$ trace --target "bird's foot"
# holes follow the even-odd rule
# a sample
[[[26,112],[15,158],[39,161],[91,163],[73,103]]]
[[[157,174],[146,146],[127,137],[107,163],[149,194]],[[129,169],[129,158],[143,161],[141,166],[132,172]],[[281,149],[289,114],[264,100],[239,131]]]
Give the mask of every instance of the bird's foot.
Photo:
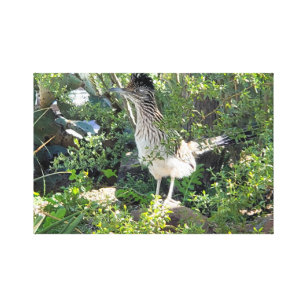
[[[166,198],[164,201],[164,204],[171,208],[178,207],[181,205],[181,202],[170,198]]]
[[[153,200],[154,205],[161,205],[163,202],[160,196],[156,196]]]

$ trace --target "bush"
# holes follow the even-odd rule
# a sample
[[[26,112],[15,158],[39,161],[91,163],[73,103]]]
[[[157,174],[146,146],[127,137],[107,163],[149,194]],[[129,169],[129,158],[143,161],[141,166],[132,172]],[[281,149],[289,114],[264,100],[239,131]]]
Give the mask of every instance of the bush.
[[[77,175],[75,170],[72,170],[69,179],[72,183],[69,187],[63,188],[63,192],[55,194],[51,193],[46,196],[41,197],[38,193],[34,193],[34,223],[37,227],[34,228],[36,233],[70,233],[74,232],[76,227],[83,222],[83,217],[85,213],[90,207],[89,201],[81,195],[92,188],[92,183],[86,172],[81,172]]]
[[[98,214],[96,214],[95,218],[97,229],[94,233],[111,233],[134,234],[167,233],[166,226],[168,221],[170,220],[169,215],[170,211],[166,208],[160,203],[154,200],[152,200],[146,208],[146,210],[140,214],[140,217],[138,221],[133,220],[132,216],[127,209],[125,204],[121,210],[119,206],[114,205],[110,205],[102,209],[103,208],[98,209]]]
[[[116,202],[107,201],[100,203],[86,199],[83,193],[92,188],[91,183],[86,173],[77,174],[73,170],[70,179],[72,183],[68,188],[64,188],[63,192],[49,195],[42,197],[35,193],[34,200],[34,232],[39,234],[48,233],[121,233],[127,234],[130,233],[167,233],[166,225],[169,220],[169,215],[170,211],[163,206],[159,201],[152,200],[148,206],[144,207],[144,212],[142,212],[138,221],[134,220],[126,205],[121,206]]]
[[[247,220],[251,218],[259,215],[267,210],[268,205],[272,205],[272,199],[267,197],[273,189],[273,149],[272,143],[260,150],[257,146],[250,147],[241,152],[240,160],[238,163],[226,166],[220,172],[211,172],[213,181],[211,189],[207,194],[204,190],[201,195],[190,194],[190,206],[195,209],[210,217],[210,221],[216,225],[216,231],[224,233],[230,231],[234,232],[237,225],[245,225]]]
[[[97,122],[101,127],[99,135],[87,137],[81,140],[75,139],[75,147],[68,147],[68,155],[61,154],[56,158],[54,160],[52,168],[55,170],[70,169],[74,169],[78,171],[88,171],[90,175],[96,177],[96,182],[101,182],[107,178],[103,171],[104,170],[110,169],[116,172],[125,153],[128,149],[127,144],[133,141],[133,136],[127,129],[125,132],[125,128],[128,124],[125,113],[120,112],[115,115],[111,108],[101,108],[99,104],[94,104],[88,103],[79,109],[74,107],[69,112],[69,116],[78,120],[87,120],[95,118]]]

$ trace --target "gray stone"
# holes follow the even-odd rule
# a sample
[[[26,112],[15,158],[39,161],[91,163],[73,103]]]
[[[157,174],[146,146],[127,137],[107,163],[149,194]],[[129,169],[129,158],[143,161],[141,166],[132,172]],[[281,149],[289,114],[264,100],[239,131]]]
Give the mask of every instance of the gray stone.
[[[188,223],[192,223],[198,226],[201,226],[205,231],[206,229],[206,233],[212,233],[212,231],[209,226],[207,219],[207,217],[202,215],[202,214],[191,209],[178,204],[173,206],[168,209],[173,212],[169,214],[170,218],[170,221],[166,225],[171,226],[170,231],[173,227],[177,227],[180,224]],[[131,214],[134,220],[138,221],[142,212],[143,212],[143,209],[139,209],[131,212]]]

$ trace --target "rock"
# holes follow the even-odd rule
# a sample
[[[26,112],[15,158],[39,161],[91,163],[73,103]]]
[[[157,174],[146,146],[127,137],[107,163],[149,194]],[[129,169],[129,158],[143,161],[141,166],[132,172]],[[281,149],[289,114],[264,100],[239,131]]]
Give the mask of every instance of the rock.
[[[102,188],[98,190],[93,190],[83,193],[82,196],[87,199],[101,204],[106,204],[107,202],[111,202],[113,203],[117,201],[117,199],[115,195],[116,190],[117,189],[113,187],[110,187],[106,188]]]
[[[209,230],[209,226],[207,221],[207,217],[204,216],[198,212],[195,211],[189,208],[183,206],[179,206],[177,207],[169,209],[173,212],[170,215],[171,220],[169,224],[176,227],[181,223],[195,223],[193,224],[199,225],[208,232]]]
[[[258,230],[261,228],[263,228],[262,233],[269,234],[273,234],[274,232],[274,218],[273,213],[265,216],[261,216],[255,219],[255,221],[251,224],[246,225],[246,231],[252,233],[254,228],[254,227]]]
[[[37,180],[37,177],[43,176],[38,172],[34,175],[38,176],[34,179],[36,179],[34,183],[34,191],[44,193],[42,192],[48,193],[53,192],[58,192],[62,191],[61,187],[68,187],[71,182],[70,182],[69,178],[70,174],[64,173],[55,174],[55,175],[42,178]],[[45,175],[49,175],[47,174],[45,173]]]
[[[169,210],[173,212],[169,214],[170,218],[170,221],[166,224],[170,226],[176,227],[180,224],[189,223],[193,223],[199,226],[203,226],[201,227],[206,230],[206,233],[212,233],[212,231],[209,226],[207,219],[208,218],[202,215],[202,214],[191,209],[180,205],[174,205],[176,206],[172,206]],[[143,209],[139,209],[131,212],[131,214],[134,220],[138,221],[142,212],[143,212]]]
[[[144,183],[141,189],[138,185],[132,186],[136,191],[142,194],[150,193],[154,193],[155,187],[152,187],[152,180],[153,178],[146,167],[142,167],[138,160],[137,151],[134,151],[126,153],[126,157],[122,159],[118,172],[117,181],[117,188],[123,188],[127,187],[126,184],[132,180],[136,183],[140,182]],[[149,185],[146,184],[149,183]]]
[[[120,167],[118,171],[118,181],[123,180],[126,178],[127,173],[129,173],[133,176],[134,175],[138,175],[142,170],[141,166],[138,160],[137,152],[135,151],[131,152],[126,153],[126,157],[121,161],[121,163]]]

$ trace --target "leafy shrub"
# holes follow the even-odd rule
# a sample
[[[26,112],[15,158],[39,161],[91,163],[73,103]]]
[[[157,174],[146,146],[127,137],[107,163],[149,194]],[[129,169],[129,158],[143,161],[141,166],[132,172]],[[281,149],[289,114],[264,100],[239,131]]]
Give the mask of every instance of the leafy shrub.
[[[268,191],[273,190],[273,148],[271,142],[267,147],[260,149],[255,146],[247,148],[241,152],[241,157],[239,162],[230,166],[226,166],[220,171],[215,173],[211,171],[213,183],[208,195],[204,190],[202,195],[190,194],[191,207],[210,217],[210,221],[217,225],[216,231],[226,233],[235,225],[244,225],[249,216],[242,213],[254,210],[260,213],[265,210],[268,204],[267,195]]]
[[[125,132],[123,127],[128,124],[125,119],[125,115],[122,111],[115,116],[111,109],[106,108],[102,110],[97,104],[95,105],[87,104],[82,112],[82,108],[76,113],[72,112],[71,115],[80,120],[93,118],[91,112],[96,112],[97,123],[101,125],[101,133],[96,136],[89,136],[79,141],[75,139],[76,147],[69,147],[67,156],[62,154],[55,158],[52,169],[56,170],[65,169],[74,169],[78,171],[88,171],[92,175],[99,178],[96,179],[99,182],[108,177],[102,172],[107,169],[117,170],[124,155],[127,150],[127,144],[133,140],[133,137],[129,131]]]
[[[198,164],[196,168],[195,172],[190,175],[189,177],[185,177],[180,180],[175,180],[175,185],[183,197],[181,201],[184,205],[189,200],[191,196],[191,192],[194,191],[196,186],[198,185],[198,186],[202,185],[201,179],[203,171],[204,171],[203,166],[202,164]]]
[[[124,205],[122,210],[116,205],[106,207],[102,209],[98,209],[98,213],[95,218],[96,222],[97,230],[93,233],[111,233],[134,234],[166,233],[167,231],[165,229],[168,221],[170,220],[169,215],[170,211],[166,208],[160,203],[153,200],[146,209],[146,211],[142,212],[138,221],[134,221],[132,215],[128,212],[126,204]]]
[[[48,89],[54,96],[55,97],[61,101],[69,102],[70,101],[68,95],[67,89],[67,85],[65,83],[65,74],[59,73],[35,73],[34,76],[34,83],[35,87],[38,87],[38,85],[42,86],[44,88]]]
[[[182,225],[178,225],[175,229],[176,234],[177,233],[186,234],[202,234],[206,233],[206,232],[201,225],[199,225],[191,223],[186,223]]]
[[[91,181],[88,177],[86,172],[81,172],[78,174],[72,169],[70,179],[72,183],[68,188],[63,188],[63,192],[52,194],[42,197],[35,193],[34,200],[35,209],[34,220],[34,231],[39,234],[48,233],[145,233],[167,233],[166,225],[169,220],[169,215],[170,211],[159,202],[157,200],[142,199],[147,204],[143,206],[143,211],[140,215],[140,219],[136,222],[132,216],[126,205],[120,205],[115,202],[107,202],[102,204],[86,199],[82,194],[91,189],[92,185]]]
[[[63,192],[52,194],[42,197],[40,197],[38,193],[34,193],[34,204],[35,208],[34,221],[34,225],[38,225],[35,229],[35,233],[70,233],[74,231],[75,227],[82,223],[85,212],[89,207],[89,201],[80,195],[92,188],[92,182],[88,177],[86,172],[81,172],[77,175],[75,170],[72,170],[69,179],[73,182],[68,188],[64,188]],[[43,222],[41,218],[46,216]]]
[[[149,174],[148,173],[148,169],[144,168],[142,173],[137,174],[137,176],[134,176],[129,173],[125,174],[125,178],[120,179],[117,184],[118,189],[129,189],[133,190],[137,193],[144,195],[149,195],[154,193],[155,192],[156,184],[156,180]]]

